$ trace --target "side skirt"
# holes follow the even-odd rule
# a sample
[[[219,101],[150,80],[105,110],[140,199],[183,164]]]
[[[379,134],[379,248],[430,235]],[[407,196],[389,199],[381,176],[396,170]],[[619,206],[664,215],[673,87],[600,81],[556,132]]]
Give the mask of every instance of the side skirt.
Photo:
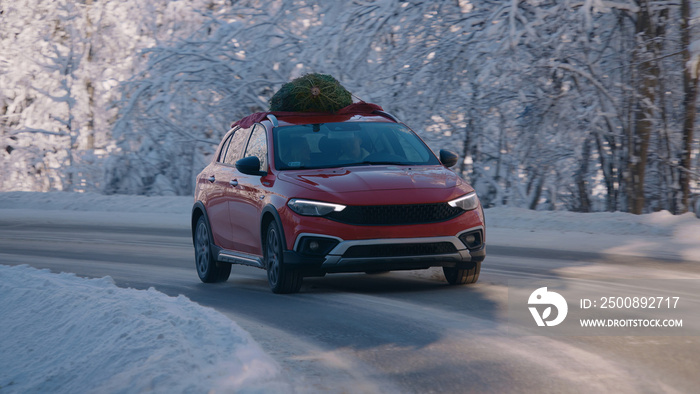
[[[232,251],[224,249],[219,249],[217,256],[217,260],[221,262],[251,266],[259,268],[264,268],[263,260],[261,256],[258,256],[241,252]]]

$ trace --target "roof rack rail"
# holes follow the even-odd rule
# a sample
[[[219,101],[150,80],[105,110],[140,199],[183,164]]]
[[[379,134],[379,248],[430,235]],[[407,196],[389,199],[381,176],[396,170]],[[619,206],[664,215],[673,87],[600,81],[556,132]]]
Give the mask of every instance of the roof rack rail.
[[[266,118],[272,122],[273,127],[278,127],[279,125],[278,121],[275,115],[271,114],[267,114]]]
[[[387,112],[379,110],[375,110],[371,112],[374,114],[377,114],[381,116],[385,117],[397,123],[400,123],[399,119],[395,116]]]

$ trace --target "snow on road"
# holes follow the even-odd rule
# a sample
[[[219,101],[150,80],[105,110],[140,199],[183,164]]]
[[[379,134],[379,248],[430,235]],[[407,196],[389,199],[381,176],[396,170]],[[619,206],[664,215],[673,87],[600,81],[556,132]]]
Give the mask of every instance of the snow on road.
[[[79,278],[72,274],[56,274],[26,266],[0,266],[0,392],[17,393],[37,392],[92,393],[148,392],[169,393],[240,392],[265,392],[284,391],[278,366],[246,332],[228,318],[212,309],[203,307],[182,296],[170,297],[153,289],[143,290],[118,288],[109,277],[98,279]]]
[[[33,392],[255,392],[285,391],[278,365],[260,349],[250,336],[224,315],[192,302],[185,297],[170,297],[153,289],[139,290],[118,288],[110,278],[89,279],[21,266],[0,266],[0,391],[12,393]],[[700,220],[692,214],[674,216],[666,212],[637,216],[621,213],[605,213],[537,212],[513,208],[495,208],[486,211],[488,244],[504,246],[588,251],[700,262]],[[188,228],[192,199],[188,197],[105,196],[89,193],[40,193],[0,192],[0,218],[5,223],[97,223],[118,226],[150,226]]]

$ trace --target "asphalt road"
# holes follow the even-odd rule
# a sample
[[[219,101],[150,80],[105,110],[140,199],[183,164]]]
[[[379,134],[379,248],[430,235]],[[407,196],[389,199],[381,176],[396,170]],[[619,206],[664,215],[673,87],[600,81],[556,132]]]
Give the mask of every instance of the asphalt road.
[[[0,220],[0,264],[12,265],[23,264],[90,277],[111,276],[119,286],[141,289],[153,288],[173,296],[182,294],[203,305],[215,308],[235,320],[281,365],[295,392],[363,393],[554,392],[696,392],[700,384],[700,336],[522,336],[509,332],[508,313],[509,280],[539,280],[555,278],[584,278],[599,287],[597,280],[611,277],[658,278],[700,278],[697,264],[608,257],[590,253],[519,249],[490,244],[479,282],[474,286],[450,287],[440,277],[412,272],[394,272],[380,275],[342,274],[306,279],[299,295],[273,295],[268,288],[264,270],[234,266],[229,282],[211,285],[201,283],[195,273],[189,229],[153,229],[92,225],[72,225],[7,223]],[[698,289],[682,289],[685,300],[698,304]]]

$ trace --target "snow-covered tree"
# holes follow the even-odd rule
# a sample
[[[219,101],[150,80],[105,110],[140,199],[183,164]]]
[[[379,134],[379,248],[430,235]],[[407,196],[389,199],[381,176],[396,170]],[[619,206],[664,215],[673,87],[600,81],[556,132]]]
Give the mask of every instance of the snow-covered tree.
[[[145,49],[142,54],[149,59],[145,69],[124,85],[123,95],[119,105],[119,118],[113,129],[117,149],[106,165],[106,180],[105,191],[109,193],[124,192],[143,194],[188,194],[192,192],[194,177],[233,120],[268,108],[267,99],[273,94],[272,87],[283,83],[297,70],[294,54],[300,49],[300,40],[293,28],[300,9],[296,5],[283,3],[273,8],[252,0],[248,6],[239,1],[235,9],[223,9],[203,10],[198,28],[193,34],[174,43]]]
[[[3,18],[7,22],[2,39],[9,49],[3,60],[2,85],[9,87],[3,93],[4,119],[2,133],[6,146],[3,160],[10,168],[15,167],[16,172],[3,171],[2,183],[11,186],[18,184],[19,188],[30,188],[37,184],[44,188],[58,190],[72,190],[74,164],[78,159],[76,150],[81,128],[82,109],[78,104],[80,93],[77,88],[78,72],[84,46],[77,32],[81,26],[75,22],[76,8],[74,2],[58,1],[46,4],[34,1],[28,8],[16,3],[3,7]]]
[[[0,19],[3,27],[0,31],[0,79],[0,145],[3,149],[0,153],[0,190],[103,190],[102,160],[112,149],[112,128],[116,114],[114,103],[120,96],[120,83],[127,80],[143,67],[141,63],[146,60],[140,53],[141,49],[169,43],[194,31],[202,20],[199,10],[225,1],[151,1],[125,0],[121,1],[67,0],[1,0],[0,5]]]
[[[681,213],[698,200],[698,145],[696,123],[699,6],[688,0],[599,0],[435,1],[389,0],[338,2],[315,0],[246,0],[136,1],[0,0],[1,44],[9,50],[0,54],[0,82],[4,88],[0,94],[1,187],[5,189],[64,189],[77,186],[68,173],[107,193],[190,194],[194,175],[202,168],[231,122],[254,111],[267,109],[267,101],[282,84],[309,71],[332,74],[359,99],[378,103],[416,129],[434,149],[448,148],[463,156],[458,169],[476,187],[484,203],[544,209],[649,211],[663,209]],[[71,56],[76,64],[70,72],[48,71]]]

